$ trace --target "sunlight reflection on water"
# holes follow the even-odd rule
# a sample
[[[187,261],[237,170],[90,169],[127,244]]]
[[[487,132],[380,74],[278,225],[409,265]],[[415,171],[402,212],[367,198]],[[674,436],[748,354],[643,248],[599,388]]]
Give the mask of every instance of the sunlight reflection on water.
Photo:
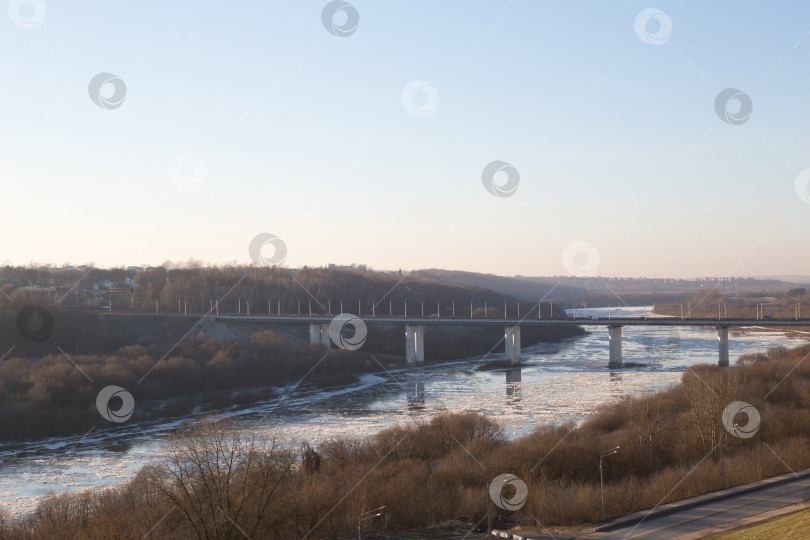
[[[604,405],[625,396],[652,391],[677,383],[688,365],[717,362],[717,339],[715,329],[623,328],[623,360],[647,365],[613,372],[607,369],[607,329],[593,326],[586,336],[524,349],[522,366],[517,369],[474,370],[478,362],[472,360],[364,376],[359,383],[346,388],[325,390],[303,387],[292,391],[281,407],[271,402],[222,412],[242,420],[248,430],[276,436],[292,445],[304,439],[314,444],[333,437],[364,437],[402,422],[425,420],[444,411],[477,410],[500,422],[509,438],[523,435],[540,426],[580,420]],[[40,498],[48,493],[114,485],[129,478],[164,449],[162,433],[180,424],[180,420],[155,425],[123,426],[119,431],[95,432],[85,437],[59,438],[20,447],[0,448],[0,504],[14,515],[33,509]],[[774,331],[731,332],[730,353],[732,362],[741,355],[779,345],[797,346],[806,340]],[[417,381],[424,384],[424,401],[413,399],[413,385]],[[636,316],[643,312],[638,308],[625,308],[623,315]],[[588,309],[588,315],[607,316],[607,310]]]

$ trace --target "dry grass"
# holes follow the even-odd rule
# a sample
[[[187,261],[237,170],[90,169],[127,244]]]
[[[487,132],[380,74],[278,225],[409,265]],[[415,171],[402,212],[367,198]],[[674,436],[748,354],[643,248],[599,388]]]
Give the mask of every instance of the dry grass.
[[[217,531],[208,537],[237,538],[241,534],[224,519],[219,508],[243,508],[234,520],[254,538],[329,538],[355,535],[359,514],[386,505],[386,530],[412,530],[463,517],[476,524],[486,516],[486,483],[502,472],[516,475],[527,484],[529,495],[525,505],[515,512],[496,509],[494,525],[549,526],[594,522],[600,518],[598,457],[601,450],[621,446],[621,451],[605,460],[604,470],[608,518],[720,489],[719,443],[724,446],[727,487],[810,467],[810,362],[804,362],[810,346],[787,351],[771,351],[769,356],[746,358],[734,370],[701,365],[686,372],[681,383],[665,391],[611,405],[578,426],[571,424],[541,428],[520,440],[504,441],[499,425],[477,413],[439,415],[428,422],[388,429],[366,440],[337,439],[319,446],[320,464],[317,470],[303,469],[299,460],[290,468],[281,467],[290,456],[267,445],[233,453],[218,428],[204,437],[179,434],[172,459],[144,472],[130,484],[98,494],[57,496],[43,503],[29,519],[0,538],[105,538],[104,530],[116,537],[140,538],[165,514],[154,534],[163,538],[195,538],[201,531]],[[755,437],[739,440],[721,426],[722,411],[730,402],[739,400],[753,404],[762,415],[761,427]],[[275,496],[263,499],[237,491],[236,480],[258,493],[272,481]],[[213,454],[193,451],[209,438],[219,441]],[[186,486],[201,488],[183,496],[183,485],[171,482],[182,471]],[[255,469],[221,465],[233,461],[258,463]],[[278,459],[249,460],[250,452],[260,452]],[[219,455],[234,456],[233,460],[213,459]]]
[[[765,522],[717,536],[711,538],[727,540],[742,540],[793,539],[810,538],[810,509],[768,520]]]

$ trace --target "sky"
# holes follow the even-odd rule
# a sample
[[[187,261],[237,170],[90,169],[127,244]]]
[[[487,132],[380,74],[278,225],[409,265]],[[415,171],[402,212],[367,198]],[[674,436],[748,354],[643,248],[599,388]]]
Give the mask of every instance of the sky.
[[[139,265],[194,259],[212,263],[252,263],[248,247],[258,234],[276,235],[287,249],[284,261],[266,258],[290,267],[359,263],[378,269],[444,268],[509,275],[575,275],[670,277],[807,274],[809,269],[810,177],[808,88],[810,51],[810,4],[802,2],[594,1],[304,1],[228,3],[210,0],[111,2],[12,0],[0,18],[0,188],[0,263]]]

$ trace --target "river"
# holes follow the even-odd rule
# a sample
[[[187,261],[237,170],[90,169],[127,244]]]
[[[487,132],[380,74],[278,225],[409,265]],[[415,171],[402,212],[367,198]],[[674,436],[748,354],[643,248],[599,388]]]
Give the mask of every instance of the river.
[[[426,418],[444,411],[478,410],[503,424],[507,437],[520,436],[539,426],[581,420],[600,406],[626,396],[649,392],[678,382],[685,369],[696,363],[717,363],[717,334],[715,329],[653,327],[623,329],[623,354],[625,362],[640,362],[646,366],[613,371],[607,370],[607,329],[588,326],[589,334],[523,349],[523,364],[517,369],[479,369],[487,365],[475,359],[418,368],[404,368],[363,376],[359,383],[327,391],[303,384],[280,389],[281,398],[222,411],[222,415],[237,418],[245,429],[272,434],[291,444],[304,440],[314,443],[336,436],[361,437],[371,435],[388,426]],[[93,431],[83,436],[53,438],[36,443],[0,445],[0,505],[15,517],[32,510],[42,497],[50,493],[111,486],[131,478],[146,463],[165,450],[165,433],[183,423],[185,419],[124,425],[117,428]],[[730,355],[732,364],[741,354],[760,351],[775,346],[797,346],[808,340],[797,331],[731,330]],[[642,316],[644,308],[612,308],[612,315]],[[588,309],[588,316],[607,316],[607,309]]]

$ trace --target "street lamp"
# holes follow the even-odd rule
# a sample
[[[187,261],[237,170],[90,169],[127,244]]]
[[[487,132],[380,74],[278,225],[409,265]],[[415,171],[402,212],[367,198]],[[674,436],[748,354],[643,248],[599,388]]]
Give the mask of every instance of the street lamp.
[[[721,430],[720,436],[720,440],[719,444],[720,446],[720,455],[721,477],[721,489],[725,489],[725,481],[724,464],[723,441],[723,434]],[[734,421],[732,430],[735,436],[739,436],[737,433],[738,424]]]
[[[603,460],[604,458],[617,453],[620,448],[620,445],[610,450],[604,451],[600,453],[599,463],[600,479],[601,502],[602,508],[602,521],[605,522],[605,511],[604,494],[603,471]]]
[[[359,517],[358,526],[358,536],[359,540],[362,540],[362,526],[363,522],[377,517],[383,516],[386,510],[387,510],[387,506],[382,506],[382,507],[362,513]]]

